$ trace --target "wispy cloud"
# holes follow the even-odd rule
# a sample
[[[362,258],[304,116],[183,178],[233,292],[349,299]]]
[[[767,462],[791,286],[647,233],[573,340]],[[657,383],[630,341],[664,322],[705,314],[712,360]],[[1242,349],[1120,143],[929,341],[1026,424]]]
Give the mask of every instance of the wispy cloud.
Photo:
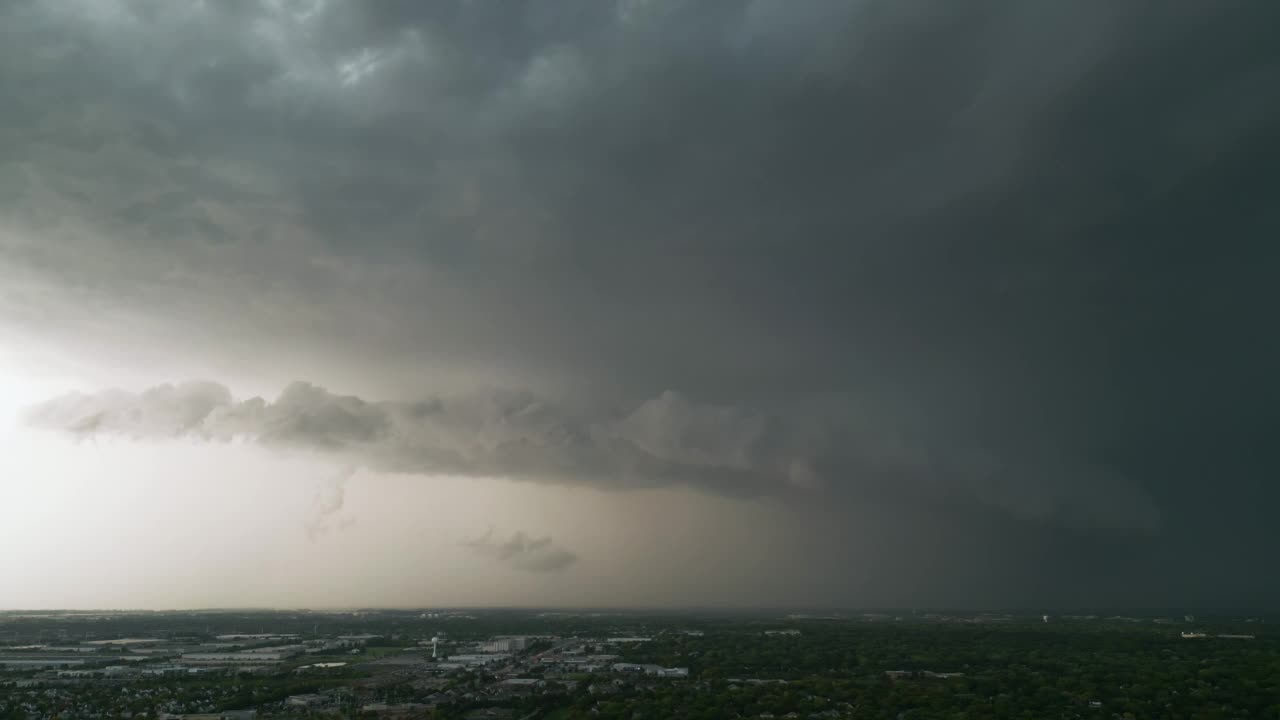
[[[346,485],[357,469],[354,465],[342,468],[323,480],[313,496],[304,524],[308,539],[313,542],[333,531],[340,531],[354,524],[356,520],[353,515],[343,515],[342,511],[345,503]]]
[[[545,573],[563,571],[577,562],[578,556],[574,553],[555,544],[550,536],[534,538],[521,531],[517,531],[505,540],[495,538],[492,528],[479,538],[464,540],[461,544],[478,555],[488,558],[512,569],[535,573]]]

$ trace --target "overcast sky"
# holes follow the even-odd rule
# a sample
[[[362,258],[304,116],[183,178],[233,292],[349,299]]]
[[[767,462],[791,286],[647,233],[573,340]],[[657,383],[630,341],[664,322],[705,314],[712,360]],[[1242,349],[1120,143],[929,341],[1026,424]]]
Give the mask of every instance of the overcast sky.
[[[1280,603],[1277,442],[1280,352],[1280,180],[1280,7],[1271,2],[976,0],[452,0],[439,2],[20,0],[0,4],[0,583],[0,608],[386,605],[1273,606]]]

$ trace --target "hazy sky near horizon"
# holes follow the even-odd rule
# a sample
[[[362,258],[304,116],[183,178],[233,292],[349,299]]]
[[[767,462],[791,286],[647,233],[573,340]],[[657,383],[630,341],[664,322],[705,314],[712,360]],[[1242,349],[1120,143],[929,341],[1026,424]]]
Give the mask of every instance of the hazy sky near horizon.
[[[1280,158],[1280,7],[1263,1],[1088,3],[1041,0],[531,0],[171,2],[156,0],[16,0],[0,8],[0,608],[427,605],[1272,606],[1280,602],[1280,580],[1266,571],[1280,545],[1275,513],[1280,205],[1273,198]]]

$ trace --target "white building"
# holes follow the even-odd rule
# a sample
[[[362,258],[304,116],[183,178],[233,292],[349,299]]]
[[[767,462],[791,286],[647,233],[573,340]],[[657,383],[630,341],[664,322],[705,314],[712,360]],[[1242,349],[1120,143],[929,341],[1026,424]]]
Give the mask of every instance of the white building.
[[[84,644],[95,646],[132,647],[142,647],[159,644],[165,641],[155,638],[123,638],[116,639],[93,641],[88,642]]]
[[[498,637],[479,645],[479,650],[483,652],[496,653],[510,653],[522,651],[528,648],[530,641],[529,637],[517,636],[510,637]]]
[[[688,668],[665,668],[659,665],[630,663],[616,663],[612,665],[613,672],[641,674],[641,673],[658,677],[687,677],[689,673]]]
[[[241,652],[243,653],[190,653],[184,655],[176,661],[185,665],[267,665],[278,664],[292,655],[287,654],[263,652],[259,653]]]
[[[299,644],[297,645],[285,645],[246,649],[240,652],[248,654],[276,654],[285,657],[291,657],[303,653],[308,648],[304,645]]]
[[[473,667],[478,666],[483,666],[511,658],[511,655],[502,653],[485,653],[483,654],[462,654],[449,656],[446,660],[450,663]]]
[[[349,647],[366,645],[369,641],[382,636],[371,634],[357,634],[355,635],[346,635],[338,636],[337,640]]]

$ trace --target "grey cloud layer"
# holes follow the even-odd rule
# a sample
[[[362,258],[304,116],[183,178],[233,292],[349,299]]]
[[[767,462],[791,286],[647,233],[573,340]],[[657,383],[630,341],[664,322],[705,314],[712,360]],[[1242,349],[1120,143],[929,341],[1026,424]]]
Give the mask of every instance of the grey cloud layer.
[[[850,417],[826,417],[811,407],[793,418],[742,407],[701,403],[669,391],[614,416],[584,416],[523,391],[483,391],[413,402],[374,402],[334,393],[307,383],[293,383],[272,403],[257,397],[236,402],[227,388],[209,381],[159,386],[140,393],[69,394],[26,410],[27,423],[83,436],[120,435],[141,439],[192,437],[223,441],[242,438],[274,448],[326,451],[391,472],[499,476],[547,482],[571,482],[620,489],[677,484],[708,491],[741,495],[803,496],[823,492],[842,500],[880,496],[915,501],[977,503],[1020,517],[1085,528],[1155,530],[1160,517],[1150,498],[1127,478],[1094,467],[1018,466],[987,452],[932,445],[872,423],[852,424]],[[341,484],[337,485],[337,506],[341,506]]]

